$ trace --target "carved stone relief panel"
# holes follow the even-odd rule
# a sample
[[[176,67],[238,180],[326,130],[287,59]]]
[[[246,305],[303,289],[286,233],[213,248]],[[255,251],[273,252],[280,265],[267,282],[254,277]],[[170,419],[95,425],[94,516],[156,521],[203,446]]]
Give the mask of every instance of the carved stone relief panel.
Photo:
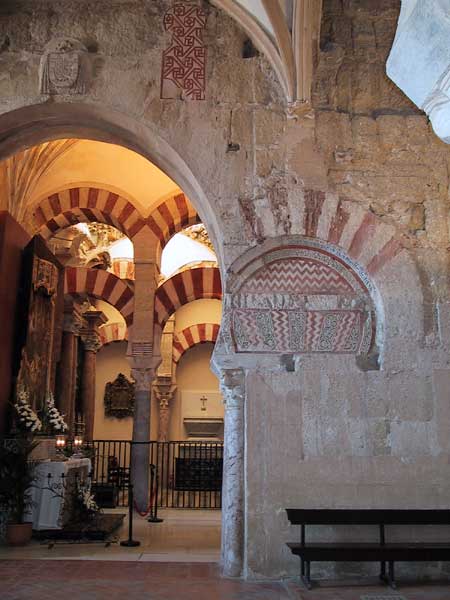
[[[229,318],[222,323],[222,328],[227,327],[235,352],[280,353],[332,353],[367,354],[372,346],[374,334],[374,307],[367,287],[357,273],[338,257],[323,249],[306,246],[273,251],[263,257],[262,266],[253,273],[227,301]]]
[[[89,73],[88,53],[86,48],[80,41],[70,38],[58,38],[50,42],[47,46],[41,61],[40,78],[40,90],[42,94],[59,94],[63,95],[84,94],[88,83]]]

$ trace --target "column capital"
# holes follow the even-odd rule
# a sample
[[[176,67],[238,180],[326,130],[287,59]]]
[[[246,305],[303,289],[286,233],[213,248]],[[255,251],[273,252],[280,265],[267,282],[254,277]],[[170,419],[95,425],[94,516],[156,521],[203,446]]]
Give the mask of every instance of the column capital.
[[[79,306],[71,298],[70,300],[66,299],[64,303],[63,324],[63,331],[66,332],[71,333],[75,335],[79,335],[82,328],[83,324],[82,314]]]
[[[83,333],[81,337],[85,350],[86,351],[96,353],[99,351],[102,346],[99,336],[96,332],[89,332],[87,333]]]
[[[107,318],[103,312],[89,310],[83,313],[83,318],[86,324],[86,326],[81,329],[80,334],[86,351],[96,353],[102,346],[98,330],[99,326],[107,322]]]
[[[151,389],[153,381],[155,377],[155,369],[149,368],[131,368],[131,375],[135,382],[135,388],[137,392],[149,392]]]
[[[63,324],[63,332],[71,333],[75,335],[79,335],[83,327],[83,323],[81,313],[75,313],[70,314],[68,313],[64,313]]]
[[[220,388],[224,398],[224,402],[226,409],[236,409],[243,408],[245,397],[245,373],[243,369],[225,369],[220,371]]]
[[[106,316],[102,311],[92,310],[88,310],[83,313],[83,318],[87,321],[89,329],[94,329],[99,327],[101,325],[105,324],[108,320]]]

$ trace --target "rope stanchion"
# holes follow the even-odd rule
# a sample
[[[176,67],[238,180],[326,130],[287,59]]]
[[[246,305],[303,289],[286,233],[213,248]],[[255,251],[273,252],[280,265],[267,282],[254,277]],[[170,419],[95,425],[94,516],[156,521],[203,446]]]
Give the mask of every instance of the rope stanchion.
[[[147,520],[148,522],[153,523],[160,523],[164,521],[157,516],[158,508],[158,502],[159,480],[158,471],[155,465],[151,463],[150,467],[151,475],[151,483],[150,488],[153,492],[151,497],[152,497],[150,504],[150,511],[153,507],[153,512]],[[153,490],[153,481],[155,481],[155,489]]]
[[[120,542],[120,545],[126,547],[135,547],[140,546],[140,542],[136,540],[133,540],[133,512],[134,500],[133,485],[130,483],[128,487],[128,493],[129,515],[129,524],[128,539]]]
[[[142,517],[147,517],[150,513],[151,512],[154,500],[154,495],[153,495],[150,500],[150,502],[146,510],[141,512],[137,505],[135,501],[134,503],[134,508],[137,513]]]

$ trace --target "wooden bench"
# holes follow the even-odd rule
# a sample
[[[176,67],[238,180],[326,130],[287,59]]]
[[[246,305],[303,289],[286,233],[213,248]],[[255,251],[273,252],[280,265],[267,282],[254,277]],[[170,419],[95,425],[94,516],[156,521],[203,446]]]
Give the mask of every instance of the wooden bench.
[[[409,542],[393,543],[386,542],[385,525],[450,525],[450,510],[387,510],[369,509],[365,510],[321,509],[286,509],[290,524],[301,526],[301,543],[287,543],[292,553],[300,557],[301,565],[301,578],[307,589],[311,589],[310,568],[311,562],[318,561],[349,562],[380,562],[380,579],[395,589],[394,562],[404,561],[408,562],[419,561],[450,561],[450,541],[446,543],[435,543],[429,542],[413,543]],[[378,541],[373,543],[350,543],[332,542],[306,543],[306,525],[348,525],[378,525]],[[386,565],[389,566],[386,574]]]

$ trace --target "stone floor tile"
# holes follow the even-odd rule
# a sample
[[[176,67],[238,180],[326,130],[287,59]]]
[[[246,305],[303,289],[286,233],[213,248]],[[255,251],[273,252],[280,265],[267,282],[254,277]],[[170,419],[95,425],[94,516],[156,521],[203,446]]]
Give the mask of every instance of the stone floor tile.
[[[61,596],[62,591],[67,600],[263,600],[359,600],[365,595],[370,599],[382,594],[393,599],[401,595],[406,600],[450,600],[450,586],[442,584],[414,585],[404,584],[397,593],[379,585],[346,585],[342,582],[325,582],[308,592],[296,581],[254,583],[222,578],[217,564],[181,563],[169,563],[64,560],[56,561],[34,560],[28,561],[2,560],[0,564],[0,600],[47,600]]]

